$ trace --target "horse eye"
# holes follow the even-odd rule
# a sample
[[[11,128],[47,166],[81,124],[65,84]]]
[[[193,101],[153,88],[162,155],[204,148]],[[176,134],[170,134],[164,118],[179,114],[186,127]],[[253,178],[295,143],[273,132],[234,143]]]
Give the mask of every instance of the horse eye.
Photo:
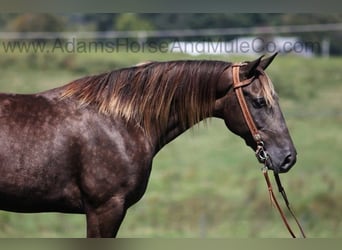
[[[255,98],[252,102],[253,107],[259,109],[263,107],[267,106],[266,100],[262,97],[258,97],[260,98]]]

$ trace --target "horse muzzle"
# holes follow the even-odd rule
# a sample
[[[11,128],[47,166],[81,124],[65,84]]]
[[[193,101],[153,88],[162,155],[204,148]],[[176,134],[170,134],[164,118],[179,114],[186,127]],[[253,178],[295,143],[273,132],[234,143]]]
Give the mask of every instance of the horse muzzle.
[[[295,150],[293,151],[289,150],[282,159],[283,160],[280,160],[273,158],[273,161],[271,156],[264,147],[264,143],[260,143],[257,147],[255,154],[259,162],[265,165],[267,168],[272,170],[277,173],[287,173],[296,162],[296,156],[297,154]]]

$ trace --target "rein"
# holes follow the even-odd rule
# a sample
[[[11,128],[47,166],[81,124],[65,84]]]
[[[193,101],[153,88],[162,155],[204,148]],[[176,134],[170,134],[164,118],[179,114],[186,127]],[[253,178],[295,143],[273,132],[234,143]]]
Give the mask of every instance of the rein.
[[[264,164],[262,171],[267,185],[270,198],[272,204],[276,207],[279,212],[282,219],[286,227],[293,238],[297,238],[296,237],[288,222],[286,217],[277,200],[274,194],[270,179],[268,175],[268,168],[272,166],[271,158],[270,157],[264,146],[264,143],[251,115],[242,90],[242,87],[246,86],[252,83],[255,77],[252,77],[242,81],[240,81],[239,73],[240,67],[247,64],[242,63],[232,64],[233,83],[233,87],[243,114],[245,120],[255,142],[256,142],[257,148],[255,153],[257,158],[260,163]],[[279,177],[278,170],[274,169],[274,176],[278,189],[281,194],[288,209],[295,221],[300,231],[303,238],[306,238],[306,236],[303,229],[291,208],[286,194]]]

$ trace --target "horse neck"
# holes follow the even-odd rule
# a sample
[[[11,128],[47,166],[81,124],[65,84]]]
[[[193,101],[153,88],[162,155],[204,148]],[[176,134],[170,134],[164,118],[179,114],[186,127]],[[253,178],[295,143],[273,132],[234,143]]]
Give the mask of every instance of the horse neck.
[[[222,74],[230,67],[226,62],[205,62],[199,63],[193,62],[182,64],[179,70],[181,71],[175,79],[168,80],[168,82],[181,82],[188,83],[187,87],[183,87],[181,92],[177,92],[177,90],[173,88],[173,100],[167,100],[170,101],[168,105],[175,105],[165,109],[167,111],[171,111],[168,114],[164,113],[160,116],[164,118],[160,121],[166,121],[160,125],[157,120],[155,129],[147,129],[149,135],[154,134],[151,142],[155,142],[157,146],[157,151],[188,129],[202,120],[212,116],[216,116],[217,112],[216,107],[216,98],[219,98],[220,94],[217,90],[218,86],[218,83],[222,82],[223,77],[226,85],[227,79],[226,74]],[[182,78],[182,76],[192,76],[187,78]],[[167,115],[167,117],[163,116],[163,114]]]
[[[157,145],[158,150],[160,149],[167,144],[186,131],[189,128],[184,128],[178,120],[176,115],[172,115],[167,127],[165,131],[157,137]]]
[[[157,152],[163,147],[170,142],[186,131],[192,127],[184,127],[178,119],[178,118],[177,114],[172,114],[167,126],[165,130],[160,134],[159,135],[155,134],[151,137],[155,138],[153,140],[156,144],[156,152]],[[203,121],[205,119],[213,117],[219,118],[223,119],[222,113],[222,109],[226,98],[228,97],[226,96],[218,96],[214,101],[213,109],[212,114],[211,116],[203,117],[199,122]]]

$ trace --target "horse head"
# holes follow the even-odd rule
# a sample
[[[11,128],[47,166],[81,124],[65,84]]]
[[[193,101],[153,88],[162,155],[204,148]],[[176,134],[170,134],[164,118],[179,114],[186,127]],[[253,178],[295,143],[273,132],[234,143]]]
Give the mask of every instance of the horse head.
[[[224,119],[225,123],[230,130],[244,139],[247,145],[256,151],[258,148],[259,140],[267,151],[272,163],[271,168],[278,172],[286,172],[296,163],[296,151],[291,138],[278,102],[278,97],[274,89],[270,79],[264,71],[271,63],[276,55],[277,54],[265,59],[260,58],[237,65],[239,69],[236,77],[241,85],[240,86],[234,85],[233,66],[228,68],[221,77],[217,89],[217,99],[215,104],[216,116]],[[236,87],[241,88],[243,97],[247,111],[243,110],[236,92]],[[257,133],[256,139],[246,117],[245,112],[248,112]]]

